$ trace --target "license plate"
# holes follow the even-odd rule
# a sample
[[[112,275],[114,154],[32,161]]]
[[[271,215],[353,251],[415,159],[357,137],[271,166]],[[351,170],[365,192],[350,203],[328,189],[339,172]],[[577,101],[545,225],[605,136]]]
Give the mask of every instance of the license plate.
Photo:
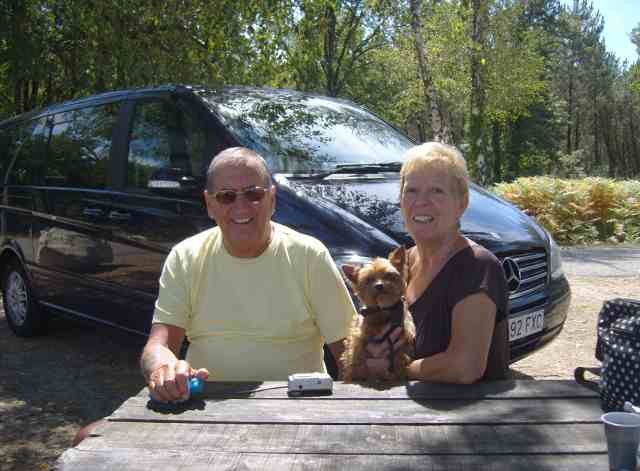
[[[544,310],[540,310],[508,319],[509,336],[509,340],[512,341],[534,334],[543,330],[544,318]]]

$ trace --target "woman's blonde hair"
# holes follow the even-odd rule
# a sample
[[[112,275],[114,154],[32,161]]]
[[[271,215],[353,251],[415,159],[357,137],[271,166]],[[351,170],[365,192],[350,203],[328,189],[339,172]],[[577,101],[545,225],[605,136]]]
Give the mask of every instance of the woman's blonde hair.
[[[454,191],[463,201],[466,208],[468,206],[469,198],[469,177],[465,160],[462,154],[456,147],[438,142],[429,142],[415,146],[404,153],[405,161],[401,168],[400,173],[401,179],[400,194],[402,195],[406,178],[412,171],[427,169],[441,169],[447,172],[450,177]]]

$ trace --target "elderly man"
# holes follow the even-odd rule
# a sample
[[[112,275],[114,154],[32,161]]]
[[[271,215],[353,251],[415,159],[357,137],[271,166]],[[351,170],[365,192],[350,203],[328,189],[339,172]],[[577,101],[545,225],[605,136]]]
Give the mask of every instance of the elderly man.
[[[218,225],[177,244],[165,261],[151,332],[141,358],[141,366],[152,395],[160,401],[176,400],[186,394],[188,377],[196,375],[202,379],[229,380],[285,380],[289,374],[299,372],[325,371],[322,345],[326,342],[335,359],[343,352],[343,342],[356,312],[346,287],[325,246],[317,240],[271,221],[275,210],[276,188],[272,183],[265,161],[257,153],[245,148],[231,148],[223,151],[213,159],[207,174],[207,188],[204,193],[208,214]],[[186,334],[190,343],[186,360],[178,360],[177,356]]]

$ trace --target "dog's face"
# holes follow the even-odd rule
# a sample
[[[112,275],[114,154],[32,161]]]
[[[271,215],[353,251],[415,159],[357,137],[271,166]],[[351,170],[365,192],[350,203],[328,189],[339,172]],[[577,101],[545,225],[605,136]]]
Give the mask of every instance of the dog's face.
[[[396,304],[404,294],[406,286],[403,276],[404,271],[405,255],[404,247],[400,247],[389,254],[389,259],[377,258],[370,264],[362,266],[342,265],[343,271],[351,283],[355,293],[366,308],[387,308]]]

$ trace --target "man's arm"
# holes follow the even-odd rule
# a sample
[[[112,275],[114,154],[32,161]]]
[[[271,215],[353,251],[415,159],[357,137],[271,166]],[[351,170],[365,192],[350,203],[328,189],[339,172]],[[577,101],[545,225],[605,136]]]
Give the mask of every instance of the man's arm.
[[[163,402],[174,401],[184,397],[188,394],[187,383],[190,376],[196,375],[203,379],[209,378],[207,369],[195,370],[184,360],[178,360],[178,355],[185,336],[185,329],[167,324],[156,323],[152,325],[150,334],[141,356],[141,368],[152,396]]]
[[[175,364],[178,360],[178,354],[185,335],[185,330],[176,326],[167,324],[155,323],[152,327],[147,342],[143,350],[141,358],[141,367],[144,377],[148,380],[151,374],[157,369],[163,366]]]
[[[310,302],[311,313],[321,334],[327,343],[328,348],[336,362],[338,378],[341,378],[341,364],[340,359],[346,347],[346,337],[349,333],[352,322],[358,316],[344,280],[326,248],[322,249],[312,260],[309,267],[309,282],[304,285],[309,289],[307,296]]]
[[[335,361],[337,368],[338,378],[341,378],[342,371],[342,367],[340,359],[345,349],[345,345],[346,339],[341,339],[341,340],[331,343],[327,345]]]

